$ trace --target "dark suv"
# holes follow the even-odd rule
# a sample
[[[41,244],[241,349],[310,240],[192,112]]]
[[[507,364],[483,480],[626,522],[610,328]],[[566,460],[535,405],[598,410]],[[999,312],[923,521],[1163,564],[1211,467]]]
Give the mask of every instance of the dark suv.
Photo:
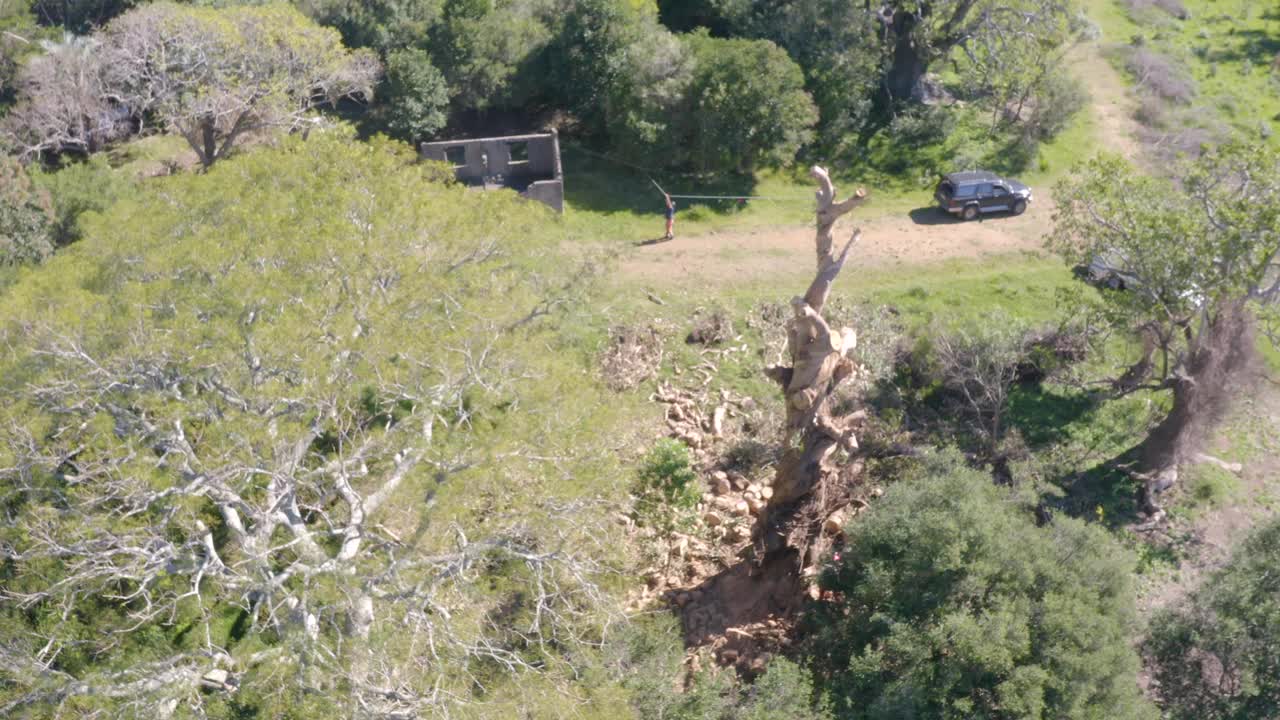
[[[935,196],[944,211],[961,216],[966,220],[971,220],[984,213],[1008,211],[1016,215],[1024,212],[1032,199],[1032,192],[1025,184],[984,171],[966,171],[947,174],[938,185]]]

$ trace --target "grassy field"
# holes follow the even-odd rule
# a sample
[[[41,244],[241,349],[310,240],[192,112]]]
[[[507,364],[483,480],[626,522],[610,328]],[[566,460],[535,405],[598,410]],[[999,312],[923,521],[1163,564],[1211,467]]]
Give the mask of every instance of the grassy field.
[[[1280,6],[1251,0],[1167,0],[1157,3],[1140,0],[1088,0],[1088,14],[1103,27],[1104,40],[1111,45],[1110,59],[1137,87],[1145,105],[1138,118],[1155,134],[1183,135],[1179,150],[1189,150],[1195,143],[1234,135],[1247,139],[1280,142],[1280,64]],[[1148,60],[1140,71],[1134,67],[1134,55],[1143,52]]]
[[[766,170],[752,176],[698,177],[652,173],[569,142],[561,143],[566,195],[566,225],[573,235],[586,238],[610,237],[656,237],[661,234],[663,202],[654,180],[671,194],[749,196],[765,198],[741,203],[735,200],[679,200],[678,229],[682,235],[807,224],[812,223],[813,185],[805,166]],[[939,173],[959,169],[955,162],[968,163],[964,158],[986,157],[992,170],[1008,172],[1034,187],[1046,190],[1079,159],[1081,147],[1096,147],[1096,120],[1088,107],[1077,114],[1065,130],[1053,140],[1040,144],[1036,154],[1022,170],[999,166],[1005,149],[985,136],[986,130],[975,117],[963,113],[947,137],[908,154],[892,137],[874,139],[860,163],[817,161],[829,168],[838,187],[846,193],[861,184],[872,192],[862,213],[866,216],[902,214],[929,202]]]

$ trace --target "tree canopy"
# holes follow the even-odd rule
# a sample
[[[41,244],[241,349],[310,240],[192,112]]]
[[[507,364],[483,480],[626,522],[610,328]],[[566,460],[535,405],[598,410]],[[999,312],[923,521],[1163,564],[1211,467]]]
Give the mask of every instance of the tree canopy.
[[[1170,717],[1176,720],[1238,720],[1273,717],[1280,713],[1280,677],[1275,670],[1280,664],[1280,579],[1274,572],[1280,560],[1280,521],[1271,520],[1253,532],[1234,552],[1228,565],[1207,578],[1183,606],[1166,611],[1155,618],[1146,650],[1153,657],[1159,696]]]
[[[346,713],[440,715],[470,701],[473,683],[482,677],[494,708],[578,672],[611,609],[598,582],[610,555],[610,527],[592,501],[614,459],[583,451],[608,418],[593,385],[562,362],[576,351],[544,318],[570,311],[588,273],[558,255],[559,238],[545,209],[504,194],[470,195],[441,181],[442,169],[416,164],[409,148],[325,132],[216,166],[208,173],[155,180],[86,223],[85,238],[0,295],[0,509],[3,513],[0,630],[0,711],[164,711],[201,704],[210,717],[236,716],[237,708],[308,717]],[[213,669],[225,670],[239,689],[234,695],[200,699],[200,678]],[[500,680],[528,675],[515,687]]]
[[[966,468],[958,458],[944,454],[927,458],[920,476],[891,486],[874,511],[847,524],[839,560],[822,577],[821,586],[836,597],[813,612],[811,659],[819,678],[832,694],[838,716],[871,720],[910,717],[949,718],[1153,718],[1134,682],[1139,661],[1129,642],[1135,619],[1129,576],[1133,560],[1102,530],[1069,518],[1041,527],[984,473]]]
[[[53,213],[49,194],[35,187],[24,169],[15,161],[9,158],[0,157],[0,266],[39,263],[48,257],[53,251]]]
[[[1270,146],[1235,143],[1213,148],[1185,167],[1178,182],[1141,174],[1117,157],[1093,159],[1058,186],[1059,204],[1049,244],[1070,263],[1082,267],[1098,260],[1128,278],[1124,290],[1103,292],[1104,301],[1116,322],[1138,332],[1145,341],[1145,354],[1115,386],[1125,393],[1140,388],[1173,391],[1174,405],[1166,419],[1151,432],[1140,451],[1147,472],[1143,499],[1147,512],[1159,512],[1155,496],[1176,481],[1178,464],[1187,457],[1223,405],[1227,391],[1254,354],[1252,313],[1270,314],[1280,291],[1280,153]]]
[[[376,80],[379,66],[370,54],[345,50],[334,30],[318,26],[290,6],[281,4],[211,8],[156,2],[131,10],[91,37],[66,44],[65,49],[34,61],[21,81],[21,97],[6,123],[25,155],[65,151],[93,152],[107,142],[155,122],[184,137],[206,168],[225,156],[242,135],[270,127],[297,129],[306,122],[310,108],[350,96],[369,96]]]

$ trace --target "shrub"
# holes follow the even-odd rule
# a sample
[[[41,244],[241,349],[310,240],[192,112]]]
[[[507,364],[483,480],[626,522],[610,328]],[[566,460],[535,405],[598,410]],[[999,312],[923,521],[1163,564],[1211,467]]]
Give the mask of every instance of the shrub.
[[[52,239],[57,247],[61,247],[79,240],[82,235],[79,224],[80,219],[86,212],[103,212],[125,194],[131,186],[131,182],[123,174],[112,169],[104,156],[92,156],[86,161],[69,165],[55,172],[38,172],[32,175],[34,183],[48,193],[51,199],[54,218],[52,229]]]
[[[1072,117],[1086,105],[1089,99],[1088,93],[1081,82],[1073,75],[1069,73],[1052,72],[1045,75],[1035,92],[1032,110],[1026,122],[1027,129],[1036,139],[1045,140],[1052,139],[1065,129]]]
[[[1152,128],[1162,128],[1167,125],[1168,117],[1168,109],[1165,102],[1156,97],[1148,95],[1141,98],[1134,116],[1136,120],[1142,124]]]
[[[409,49],[391,53],[388,58],[382,112],[388,129],[394,136],[407,141],[416,141],[429,138],[446,125],[448,117],[449,93],[444,76],[432,63],[429,55],[423,50]]]
[[[53,252],[52,234],[53,213],[48,194],[36,188],[25,171],[16,160],[0,157],[0,267],[24,264],[40,263]]]
[[[831,716],[827,703],[821,699],[814,703],[813,674],[788,659],[778,658],[769,663],[765,673],[749,685],[735,680],[731,674],[707,669],[686,674],[683,666],[684,652],[677,627],[669,616],[642,618],[628,625],[606,648],[609,661],[629,695],[630,703],[638,720],[829,720]]]
[[[701,494],[696,473],[692,469],[688,449],[681,442],[665,437],[644,457],[639,470],[636,493],[637,499],[637,512],[641,519],[658,524],[667,524],[665,520],[670,519],[694,508],[698,502]]]
[[[925,106],[920,108],[902,112],[894,118],[890,126],[890,133],[896,141],[909,146],[925,146],[942,141],[955,130],[955,114],[946,108],[937,106]]]
[[[1141,699],[1136,682],[1138,659],[1128,641],[1136,620],[1130,578],[1133,561],[1103,530],[1067,517],[1038,528],[1030,515],[982,473],[966,468],[956,453],[925,456],[921,473],[891,486],[873,511],[845,526],[847,539],[840,559],[823,572],[819,583],[837,599],[817,606],[808,617],[818,684],[831,692],[837,715],[852,720],[903,718],[1052,718],[1065,720],[1106,717],[1115,720],[1153,717],[1152,709]]]
[[[1145,47],[1138,47],[1131,52],[1126,67],[1139,85],[1167,100],[1188,105],[1196,93],[1196,87],[1193,79],[1169,57]]]
[[[1280,520],[1272,520],[1257,530],[1237,549],[1229,563],[1200,586],[1185,607],[1164,612],[1153,618],[1151,634],[1143,649],[1151,656],[1166,716],[1174,720],[1240,720],[1277,717],[1280,712],[1280,679],[1275,671],[1280,664],[1280,578],[1274,570],[1280,565]]]
[[[781,48],[766,40],[712,38],[703,30],[684,37],[696,62],[688,92],[691,110],[686,118],[685,132],[693,166],[703,172],[749,172],[761,166],[790,164],[799,148],[813,139],[812,129],[818,119],[815,105],[805,90],[803,70]]]

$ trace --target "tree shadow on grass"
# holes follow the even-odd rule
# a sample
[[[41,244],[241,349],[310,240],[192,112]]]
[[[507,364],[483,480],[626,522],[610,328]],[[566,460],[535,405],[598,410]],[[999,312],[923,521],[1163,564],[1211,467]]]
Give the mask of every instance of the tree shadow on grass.
[[[1051,504],[1058,510],[1070,516],[1100,523],[1110,528],[1115,529],[1141,522],[1137,499],[1140,483],[1123,469],[1136,461],[1136,453],[1132,449],[1118,457],[1098,464],[1083,471],[1062,479],[1057,483],[1065,493]]]
[[[678,195],[750,196],[756,194],[756,181],[753,176],[732,174],[712,176],[654,175],[592,155],[572,144],[564,143],[561,148],[565,198],[574,207],[597,212],[628,212],[660,218],[665,208],[663,196],[653,182],[659,183],[667,193]],[[716,213],[729,214],[738,211],[740,204],[733,200],[676,200],[678,208],[683,210],[693,204],[701,205]]]
[[[1263,30],[1251,29],[1235,29],[1232,35],[1233,39],[1239,40],[1239,45],[1232,47],[1218,47],[1210,51],[1209,59],[1216,62],[1241,62],[1248,60],[1255,65],[1262,66],[1259,71],[1263,73],[1280,53],[1280,36],[1275,36]]]
[[[1049,390],[1039,385],[1023,385],[1014,387],[1010,394],[1006,418],[1010,427],[1017,428],[1028,445],[1033,448],[1041,447],[1064,440],[1068,437],[1070,424],[1080,420],[1086,420],[1092,417],[1099,405],[1099,398],[1086,393],[1060,393]]]

